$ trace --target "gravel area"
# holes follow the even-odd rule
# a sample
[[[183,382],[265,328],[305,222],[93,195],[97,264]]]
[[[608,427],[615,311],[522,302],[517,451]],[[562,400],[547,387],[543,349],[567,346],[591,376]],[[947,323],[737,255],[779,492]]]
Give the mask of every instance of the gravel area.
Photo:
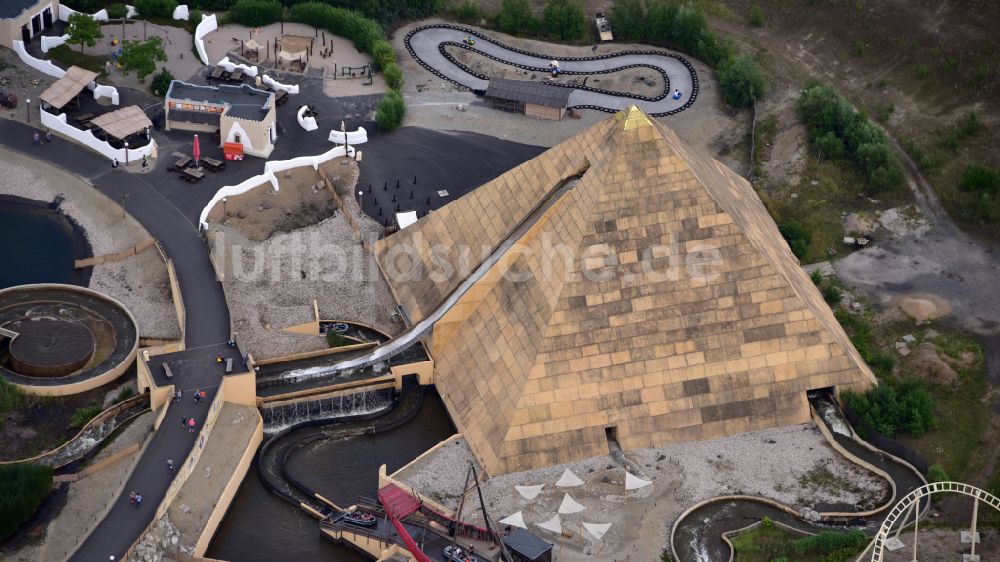
[[[723,494],[746,494],[767,497],[801,509],[829,502],[864,504],[880,500],[888,488],[888,483],[848,462],[834,451],[811,423],[751,432],[715,440],[683,443],[629,452],[625,457],[646,473],[637,475],[652,480],[653,484],[625,495],[624,486],[625,470],[608,455],[548,468],[493,477],[484,483],[483,490],[491,517],[498,520],[521,510],[532,531],[557,544],[559,560],[619,557],[638,552],[647,559],[667,546],[670,528],[682,511],[699,501]],[[474,459],[464,440],[448,444],[403,471],[398,478],[437,501],[456,509],[458,496],[468,465]],[[572,534],[569,538],[557,536],[535,526],[555,516],[565,492],[587,508],[583,512],[561,516],[563,530]],[[556,489],[555,483],[567,467],[586,482],[582,487]],[[615,523],[599,542],[582,529],[581,523]],[[544,484],[545,488],[535,500],[524,500],[513,487]],[[462,519],[481,523],[481,512],[467,508]]]
[[[18,153],[7,151],[0,158],[0,193],[51,203],[59,195],[65,197],[60,209],[83,228],[94,256],[120,252],[150,237],[149,233],[130,216],[123,218],[118,205],[77,177],[57,168],[40,163]],[[170,291],[166,266],[158,250],[152,248],[121,262],[93,267],[90,287],[118,299],[126,306],[136,319],[141,338],[180,339],[180,329]]]
[[[139,458],[141,451],[105,469],[78,481],[68,484],[69,490],[65,504],[54,518],[46,525],[44,534],[37,540],[2,558],[11,562],[32,562],[42,560],[62,560],[75,549],[78,543],[84,539],[90,526],[101,520],[109,504],[115,500],[121,492],[123,483]],[[137,418],[95,457],[94,462],[101,460],[135,443],[141,444],[151,433],[155,415],[148,411]]]
[[[212,223],[211,228],[217,268],[220,264],[219,250],[223,249],[224,286],[230,307],[234,328],[243,349],[259,359],[269,358],[327,348],[324,337],[285,333],[281,329],[314,320],[313,299],[317,299],[321,318],[354,321],[371,325],[391,335],[403,329],[401,324],[390,320],[390,315],[396,308],[396,303],[372,255],[365,249],[341,212],[317,224],[288,233],[280,233],[262,242],[250,241],[234,228]]]

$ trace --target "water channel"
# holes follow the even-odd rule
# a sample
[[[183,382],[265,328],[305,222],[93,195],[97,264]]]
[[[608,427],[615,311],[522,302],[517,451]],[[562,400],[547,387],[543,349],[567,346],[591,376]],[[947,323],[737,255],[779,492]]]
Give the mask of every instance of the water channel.
[[[429,390],[425,396],[420,410],[414,418],[399,428],[375,435],[358,434],[372,421],[308,427],[288,433],[281,438],[296,441],[315,436],[307,445],[296,449],[288,458],[286,469],[290,475],[339,505],[352,505],[360,495],[375,497],[379,465],[386,464],[389,472],[397,470],[455,432],[437,392]],[[338,545],[321,537],[316,520],[266,489],[262,483],[254,463],[213,540],[206,556],[232,562],[242,562],[296,559],[359,562],[369,560],[346,546]]]

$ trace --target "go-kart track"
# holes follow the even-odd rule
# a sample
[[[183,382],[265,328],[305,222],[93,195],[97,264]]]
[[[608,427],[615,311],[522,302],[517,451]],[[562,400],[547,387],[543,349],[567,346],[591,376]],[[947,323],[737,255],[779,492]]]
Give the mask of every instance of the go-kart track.
[[[655,98],[579,85],[566,84],[558,79],[544,83],[573,89],[567,104],[569,108],[593,109],[608,112],[617,112],[634,104],[650,115],[659,117],[678,113],[694,103],[698,92],[698,77],[692,65],[682,57],[665,51],[649,50],[630,50],[590,57],[559,57],[526,51],[509,46],[484,35],[477,30],[446,24],[432,24],[412,29],[404,39],[408,51],[421,65],[434,74],[457,85],[465,87],[478,94],[484,93],[489,83],[489,77],[474,71],[461,63],[447,51],[446,47],[462,48],[503,64],[548,75],[550,62],[557,59],[562,75],[582,75],[607,74],[631,68],[645,67],[660,73],[664,80],[664,91]],[[677,89],[682,93],[680,99],[673,99],[672,93]],[[474,44],[466,44],[465,38],[474,37]]]

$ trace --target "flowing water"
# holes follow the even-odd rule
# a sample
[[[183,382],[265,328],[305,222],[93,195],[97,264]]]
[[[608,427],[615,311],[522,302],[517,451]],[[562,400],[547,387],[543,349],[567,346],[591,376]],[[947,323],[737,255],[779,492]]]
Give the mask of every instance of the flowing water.
[[[454,433],[454,429],[436,393],[428,391],[418,415],[400,428],[374,435],[357,434],[367,422],[356,424],[334,424],[291,431],[285,438],[296,441],[315,436],[307,445],[296,449],[288,457],[287,469],[290,475],[339,505],[354,503],[359,495],[374,497],[376,493],[378,467],[385,463],[389,472],[397,470],[431,447]],[[255,465],[248,474],[209,548],[207,557],[234,562],[245,562],[291,560],[320,560],[338,562],[359,562],[370,560],[346,546],[336,544],[322,537],[316,520],[264,488]]]
[[[393,390],[387,388],[373,391],[363,391],[358,393],[307,400],[293,403],[261,408],[265,433],[273,434],[287,428],[307,421],[331,419],[342,417],[376,413],[391,407]]]

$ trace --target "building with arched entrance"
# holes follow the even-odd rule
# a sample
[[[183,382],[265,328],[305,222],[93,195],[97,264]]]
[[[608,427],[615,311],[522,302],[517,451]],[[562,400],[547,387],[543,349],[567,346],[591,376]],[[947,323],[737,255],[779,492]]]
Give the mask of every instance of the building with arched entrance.
[[[0,45],[11,48],[15,40],[21,40],[28,44],[32,38],[53,26],[53,22],[58,19],[59,7],[59,0],[3,0],[0,4]]]

